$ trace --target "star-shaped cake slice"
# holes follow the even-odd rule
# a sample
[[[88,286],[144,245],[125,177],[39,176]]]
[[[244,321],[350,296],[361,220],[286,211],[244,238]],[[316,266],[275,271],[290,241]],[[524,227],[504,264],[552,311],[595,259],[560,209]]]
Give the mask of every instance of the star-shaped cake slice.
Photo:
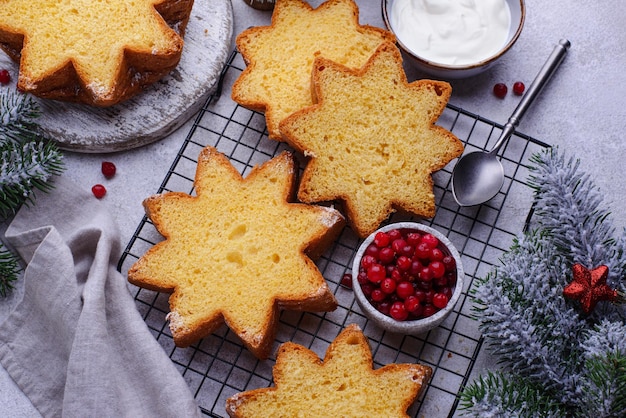
[[[391,364],[373,370],[372,356],[367,339],[357,325],[351,324],[329,345],[323,363],[314,352],[300,345],[290,342],[281,345],[273,370],[274,386],[239,393],[227,399],[226,410],[232,418],[268,416],[354,417],[408,417],[407,411],[431,377],[432,371],[431,367],[415,364]]]
[[[297,198],[306,203],[338,200],[343,201],[348,219],[354,230],[363,238],[371,233],[395,210],[399,209],[420,217],[433,217],[436,211],[432,175],[462,153],[463,145],[456,136],[436,123],[451,95],[451,86],[445,82],[430,80],[420,80],[409,83],[404,72],[400,51],[390,42],[379,47],[371,58],[361,69],[353,70],[324,57],[316,59],[313,72],[313,80],[316,104],[296,112],[281,122],[280,129],[286,142],[310,158],[302,177]]]
[[[236,45],[248,65],[232,87],[232,99],[245,107],[265,113],[269,138],[280,141],[279,122],[295,111],[312,104],[311,87],[311,72],[316,56],[322,56],[352,68],[360,68],[380,44],[386,41],[396,42],[393,34],[379,28],[359,24],[357,4],[352,0],[329,0],[314,9],[306,2],[301,0],[278,0],[273,11],[271,25],[254,27],[242,32],[237,38]]]
[[[227,158],[212,147],[206,147],[199,156],[194,186],[196,196],[178,192],[169,192],[150,197],[144,201],[146,212],[165,239],[150,249],[129,269],[128,280],[137,286],[170,293],[170,328],[177,346],[185,347],[214,331],[225,322],[257,357],[264,358],[269,355],[274,340],[279,310],[330,311],[336,308],[337,302],[313,260],[322,254],[345,225],[343,215],[331,208],[292,202],[296,169],[290,152],[284,152],[262,165],[254,167],[244,179]]]
[[[157,80],[166,74],[178,64],[183,48],[182,37],[194,0],[117,0],[105,1],[75,0],[57,1],[3,0],[0,9],[0,45],[19,65],[18,89],[46,98],[80,101],[98,106],[110,106],[138,92],[144,86]],[[167,24],[177,24],[178,33]]]

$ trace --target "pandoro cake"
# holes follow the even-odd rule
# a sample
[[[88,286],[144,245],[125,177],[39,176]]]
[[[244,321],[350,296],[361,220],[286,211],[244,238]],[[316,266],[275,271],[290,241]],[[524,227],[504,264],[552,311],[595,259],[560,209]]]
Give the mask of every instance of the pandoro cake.
[[[226,410],[231,418],[275,417],[408,417],[407,411],[432,376],[432,368],[417,364],[390,364],[374,370],[371,352],[367,339],[357,325],[351,324],[342,331],[328,348],[322,362],[313,351],[289,341],[280,346],[276,362],[273,368],[274,387],[256,389],[236,394],[227,399]]]
[[[322,56],[352,68],[360,68],[380,44],[386,41],[395,42],[395,37],[391,32],[375,27],[359,24],[358,8],[354,0],[328,0],[314,9],[307,2],[300,0],[276,0],[270,25],[249,28],[237,36],[236,45],[247,66],[232,86],[232,99],[244,107],[265,113],[267,128],[271,139],[281,141],[279,122],[295,111],[312,104],[311,87],[311,74],[314,58]]]
[[[0,2],[0,46],[19,66],[17,89],[43,98],[86,103],[98,107],[112,106],[137,94],[146,86],[152,84],[167,74],[178,65],[184,45],[183,38],[194,0],[113,0],[107,1],[73,0],[62,1],[50,0],[5,0]]]
[[[361,69],[352,69],[325,57],[318,57],[313,65],[312,81],[315,104],[295,112],[280,123],[279,128],[286,142],[308,158],[299,186],[298,198],[305,203],[332,201],[343,201],[344,211],[353,230],[361,237],[366,237],[380,226],[396,209],[421,217],[433,217],[436,211],[432,174],[463,153],[463,145],[456,136],[436,123],[451,96],[451,86],[446,82],[424,79],[409,83],[404,72],[401,53],[393,43],[383,43]]]
[[[344,217],[333,208],[294,203],[296,168],[292,154],[286,151],[263,164],[253,168],[245,178],[234,168],[227,157],[212,147],[206,147],[199,155],[194,184],[195,196],[179,192],[169,192],[148,197],[143,203],[148,216],[165,239],[148,250],[128,271],[128,281],[143,288],[169,293],[170,312],[167,316],[175,344],[183,348],[208,335],[225,323],[257,358],[268,358],[274,341],[280,309],[315,312],[332,311],[337,307],[337,301],[314,262],[331,244],[345,225]]]

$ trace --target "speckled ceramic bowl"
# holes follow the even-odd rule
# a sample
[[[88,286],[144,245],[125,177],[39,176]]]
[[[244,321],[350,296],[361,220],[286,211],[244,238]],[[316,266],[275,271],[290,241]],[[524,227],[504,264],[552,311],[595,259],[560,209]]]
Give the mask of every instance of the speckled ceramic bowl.
[[[464,273],[460,255],[451,242],[440,232],[423,224],[411,222],[400,222],[387,225],[379,229],[366,238],[360,246],[353,261],[352,270],[352,287],[358,304],[366,316],[380,327],[391,332],[412,335],[422,334],[440,325],[453,310],[462,292],[464,279]],[[431,234],[438,238],[441,244],[446,247],[450,255],[455,259],[457,280],[451,298],[446,306],[431,316],[421,319],[399,321],[377,310],[366,297],[357,278],[362,257],[368,247],[372,242],[377,232],[382,231],[387,232],[394,229],[409,229]]]
[[[382,16],[385,24],[389,30],[396,34],[398,45],[410,62],[419,70],[430,75],[443,79],[457,79],[470,77],[479,74],[492,67],[516,42],[523,28],[526,13],[524,0],[505,0],[511,12],[511,23],[508,35],[503,47],[495,54],[487,58],[472,63],[461,65],[447,65],[435,62],[420,56],[408,48],[403,40],[394,30],[391,18],[391,11],[394,0],[382,0]]]

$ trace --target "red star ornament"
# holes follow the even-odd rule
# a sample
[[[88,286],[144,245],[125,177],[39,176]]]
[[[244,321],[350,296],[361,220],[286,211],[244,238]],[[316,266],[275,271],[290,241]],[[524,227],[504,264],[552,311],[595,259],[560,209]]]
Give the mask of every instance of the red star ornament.
[[[591,313],[599,301],[604,300],[613,302],[618,300],[618,295],[617,291],[608,286],[606,283],[608,275],[608,266],[602,265],[590,270],[580,264],[576,264],[572,267],[573,279],[563,290],[564,297],[579,301],[582,309],[587,314]]]

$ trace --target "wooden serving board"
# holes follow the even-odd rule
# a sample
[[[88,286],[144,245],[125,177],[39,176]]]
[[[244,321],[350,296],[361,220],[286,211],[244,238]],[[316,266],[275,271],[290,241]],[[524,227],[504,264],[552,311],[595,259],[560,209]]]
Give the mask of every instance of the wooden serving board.
[[[108,108],[98,108],[80,104],[41,99],[37,99],[43,114],[36,121],[48,136],[56,141],[61,149],[86,153],[116,152],[139,147],[163,138],[174,131],[198,112],[211,94],[216,90],[220,75],[230,52],[233,27],[233,16],[231,0],[195,0],[184,38],[185,44],[179,65],[169,75],[129,100]]]

